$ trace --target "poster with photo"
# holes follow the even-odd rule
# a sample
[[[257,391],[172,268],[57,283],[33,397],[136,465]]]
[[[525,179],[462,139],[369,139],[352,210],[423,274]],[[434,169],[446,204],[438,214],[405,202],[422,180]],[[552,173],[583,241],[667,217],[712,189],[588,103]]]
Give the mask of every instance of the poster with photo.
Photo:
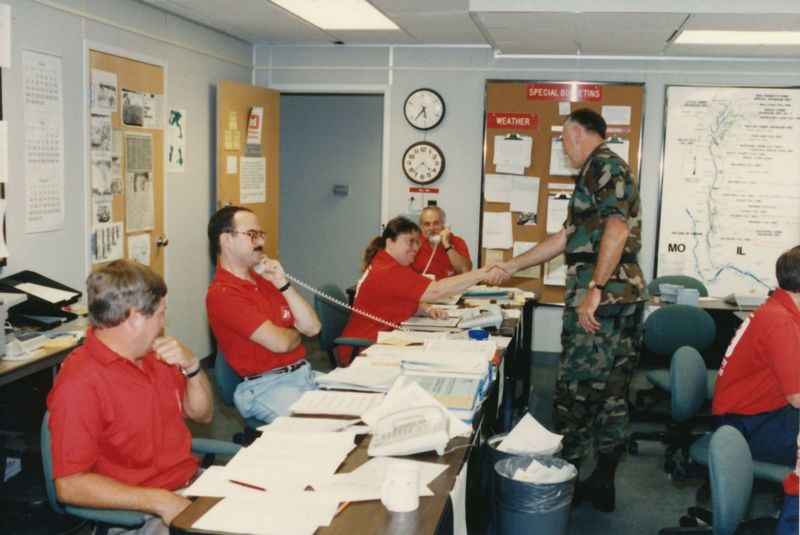
[[[102,153],[99,154],[92,151],[92,172],[91,176],[92,182],[92,192],[102,194],[112,194],[111,175],[111,160],[103,156]]]
[[[93,227],[91,238],[91,245],[92,259],[93,263],[106,262],[123,258],[123,222],[116,222]]]
[[[98,114],[109,115],[117,111],[117,77],[115,73],[92,69],[91,74],[92,78],[91,101],[91,114]]]
[[[140,92],[126,89],[122,89],[122,121],[124,125],[136,126],[140,127],[144,125],[144,95]]]
[[[146,172],[126,172],[126,212],[127,232],[130,233],[141,231],[152,230],[155,224],[154,213],[154,195],[151,174]]]
[[[111,193],[104,193],[93,190],[92,195],[92,228],[110,223],[113,217],[113,205]]]
[[[108,156],[111,152],[112,146],[112,133],[111,118],[109,115],[93,114],[91,116],[91,146],[93,153],[102,153]]]

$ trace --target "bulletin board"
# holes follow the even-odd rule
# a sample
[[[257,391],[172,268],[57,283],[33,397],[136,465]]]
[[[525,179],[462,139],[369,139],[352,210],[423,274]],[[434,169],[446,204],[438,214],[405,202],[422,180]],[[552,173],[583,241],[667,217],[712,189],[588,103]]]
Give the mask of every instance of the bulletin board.
[[[262,230],[266,233],[264,251],[269,258],[279,258],[279,167],[280,93],[266,88],[230,81],[218,81],[217,86],[217,149],[216,154],[217,172],[216,176],[217,208],[229,205],[243,206],[253,211],[258,217]],[[254,129],[248,137],[248,126],[260,129],[259,139],[253,139]],[[263,114],[256,119],[253,114],[253,108],[260,108]]]
[[[568,113],[577,109],[589,108],[601,113],[608,123],[606,141],[612,149],[625,158],[636,176],[639,172],[644,92],[643,84],[611,84],[584,82],[562,82],[500,81],[488,80],[486,87],[485,131],[482,181],[480,265],[496,260],[508,260],[560,229],[564,219],[564,211],[574,189],[577,170],[571,170],[561,148],[561,129]],[[547,264],[517,273],[506,285],[537,292],[542,303],[564,303],[564,284],[545,284],[564,272],[563,254]]]
[[[131,258],[148,265],[159,274],[164,275],[164,134],[165,115],[164,70],[161,66],[89,49],[91,101],[88,122],[90,185],[89,191],[90,253],[93,264],[108,262],[117,258]]]

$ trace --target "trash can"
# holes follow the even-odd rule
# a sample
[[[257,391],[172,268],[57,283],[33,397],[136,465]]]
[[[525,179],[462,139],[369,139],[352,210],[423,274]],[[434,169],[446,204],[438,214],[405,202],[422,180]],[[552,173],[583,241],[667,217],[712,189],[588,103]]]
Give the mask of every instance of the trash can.
[[[552,457],[529,457],[515,456],[497,462],[495,466],[495,475],[496,533],[504,535],[526,534],[534,531],[539,535],[563,535],[567,534],[572,497],[577,473],[564,482],[554,483],[542,483],[514,480],[513,475],[519,469],[526,470],[533,459],[548,467],[553,466],[560,468],[570,464],[563,459]]]
[[[480,495],[486,498],[486,509],[483,514],[481,524],[483,529],[480,531],[488,535],[492,535],[496,533],[495,505],[495,486],[494,482],[495,476],[494,472],[496,463],[501,460],[516,456],[517,454],[501,451],[497,449],[502,440],[506,437],[507,433],[501,433],[493,436],[484,442],[481,448],[480,473]]]

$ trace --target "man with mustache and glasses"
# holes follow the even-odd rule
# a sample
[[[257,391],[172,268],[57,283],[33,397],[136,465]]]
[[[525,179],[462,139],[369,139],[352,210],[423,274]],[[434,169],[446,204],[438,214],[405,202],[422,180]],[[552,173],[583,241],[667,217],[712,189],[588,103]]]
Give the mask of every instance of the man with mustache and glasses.
[[[301,336],[315,336],[320,331],[320,323],[312,307],[290,284],[280,263],[276,260],[267,258],[263,253],[264,235],[256,215],[245,207],[227,206],[213,214],[208,225],[208,235],[212,249],[218,260],[215,278],[209,287],[206,298],[207,315],[220,351],[234,370],[244,378],[234,393],[235,404],[243,417],[254,417],[269,423],[279,416],[289,414],[291,404],[307,391],[316,389],[313,371],[305,358],[305,349],[301,344]]]

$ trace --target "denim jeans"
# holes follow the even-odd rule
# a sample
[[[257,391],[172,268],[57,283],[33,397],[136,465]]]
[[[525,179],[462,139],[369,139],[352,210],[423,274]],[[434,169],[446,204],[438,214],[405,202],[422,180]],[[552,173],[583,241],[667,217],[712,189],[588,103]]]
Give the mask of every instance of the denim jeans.
[[[256,379],[242,381],[237,387],[234,393],[234,401],[237,408],[244,418],[253,417],[270,424],[277,417],[291,414],[290,406],[307,391],[316,390],[315,374],[309,363],[302,367],[290,373],[272,374],[266,374]]]

